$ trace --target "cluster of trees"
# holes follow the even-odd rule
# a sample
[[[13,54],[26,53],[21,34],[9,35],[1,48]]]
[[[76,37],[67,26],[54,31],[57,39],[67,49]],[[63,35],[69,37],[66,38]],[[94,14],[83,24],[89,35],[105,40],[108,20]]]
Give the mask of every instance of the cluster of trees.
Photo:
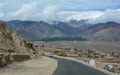
[[[74,37],[70,36],[71,37],[67,36],[69,37],[53,37],[41,38],[40,41],[87,41],[88,39],[78,36]]]

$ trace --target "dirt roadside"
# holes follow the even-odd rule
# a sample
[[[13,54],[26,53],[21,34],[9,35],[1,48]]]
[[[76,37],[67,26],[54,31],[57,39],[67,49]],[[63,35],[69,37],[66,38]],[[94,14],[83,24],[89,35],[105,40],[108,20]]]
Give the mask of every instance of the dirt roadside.
[[[20,63],[19,61],[19,63],[15,63],[7,66],[8,67],[2,68],[0,68],[0,75],[52,75],[55,70],[56,70],[57,66],[57,61],[53,59],[46,57],[41,57],[41,58],[25,61]]]

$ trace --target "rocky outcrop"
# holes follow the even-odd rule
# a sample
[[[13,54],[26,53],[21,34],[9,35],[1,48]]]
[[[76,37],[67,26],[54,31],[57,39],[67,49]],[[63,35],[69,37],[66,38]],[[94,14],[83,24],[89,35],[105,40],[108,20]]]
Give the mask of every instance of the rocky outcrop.
[[[19,36],[13,31],[8,27],[7,27],[6,23],[2,22],[0,22],[0,67],[5,66],[7,64],[11,63],[11,61],[23,61],[31,58],[29,57],[35,53],[37,53],[37,52],[34,47],[32,43],[26,40],[25,40]]]
[[[30,42],[23,39],[19,36],[13,31],[8,27],[7,26],[4,22],[0,22],[0,48],[4,50],[6,50],[10,49],[14,51],[14,53],[18,54],[27,55],[32,54],[33,50],[34,52],[34,47],[33,46],[31,42],[30,44]]]

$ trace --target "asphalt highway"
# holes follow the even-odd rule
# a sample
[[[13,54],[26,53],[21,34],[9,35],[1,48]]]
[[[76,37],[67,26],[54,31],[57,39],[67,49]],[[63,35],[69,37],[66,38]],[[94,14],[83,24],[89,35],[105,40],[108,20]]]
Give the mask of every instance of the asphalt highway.
[[[58,66],[56,70],[53,75],[109,75],[107,74],[106,74],[98,70],[92,68],[81,63],[80,63],[74,61],[61,58],[55,57],[51,57],[58,61]]]

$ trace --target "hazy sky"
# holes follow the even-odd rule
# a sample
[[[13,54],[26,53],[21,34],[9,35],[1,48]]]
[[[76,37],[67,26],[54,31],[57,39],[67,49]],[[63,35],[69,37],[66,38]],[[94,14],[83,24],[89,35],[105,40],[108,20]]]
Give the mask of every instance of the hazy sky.
[[[47,21],[53,21],[57,20],[62,21],[68,21],[68,20],[73,18],[74,19],[80,20],[83,19],[89,19],[89,22],[94,23],[110,21],[114,21],[120,23],[120,0],[0,0],[0,20],[27,20],[38,21],[42,20]]]

